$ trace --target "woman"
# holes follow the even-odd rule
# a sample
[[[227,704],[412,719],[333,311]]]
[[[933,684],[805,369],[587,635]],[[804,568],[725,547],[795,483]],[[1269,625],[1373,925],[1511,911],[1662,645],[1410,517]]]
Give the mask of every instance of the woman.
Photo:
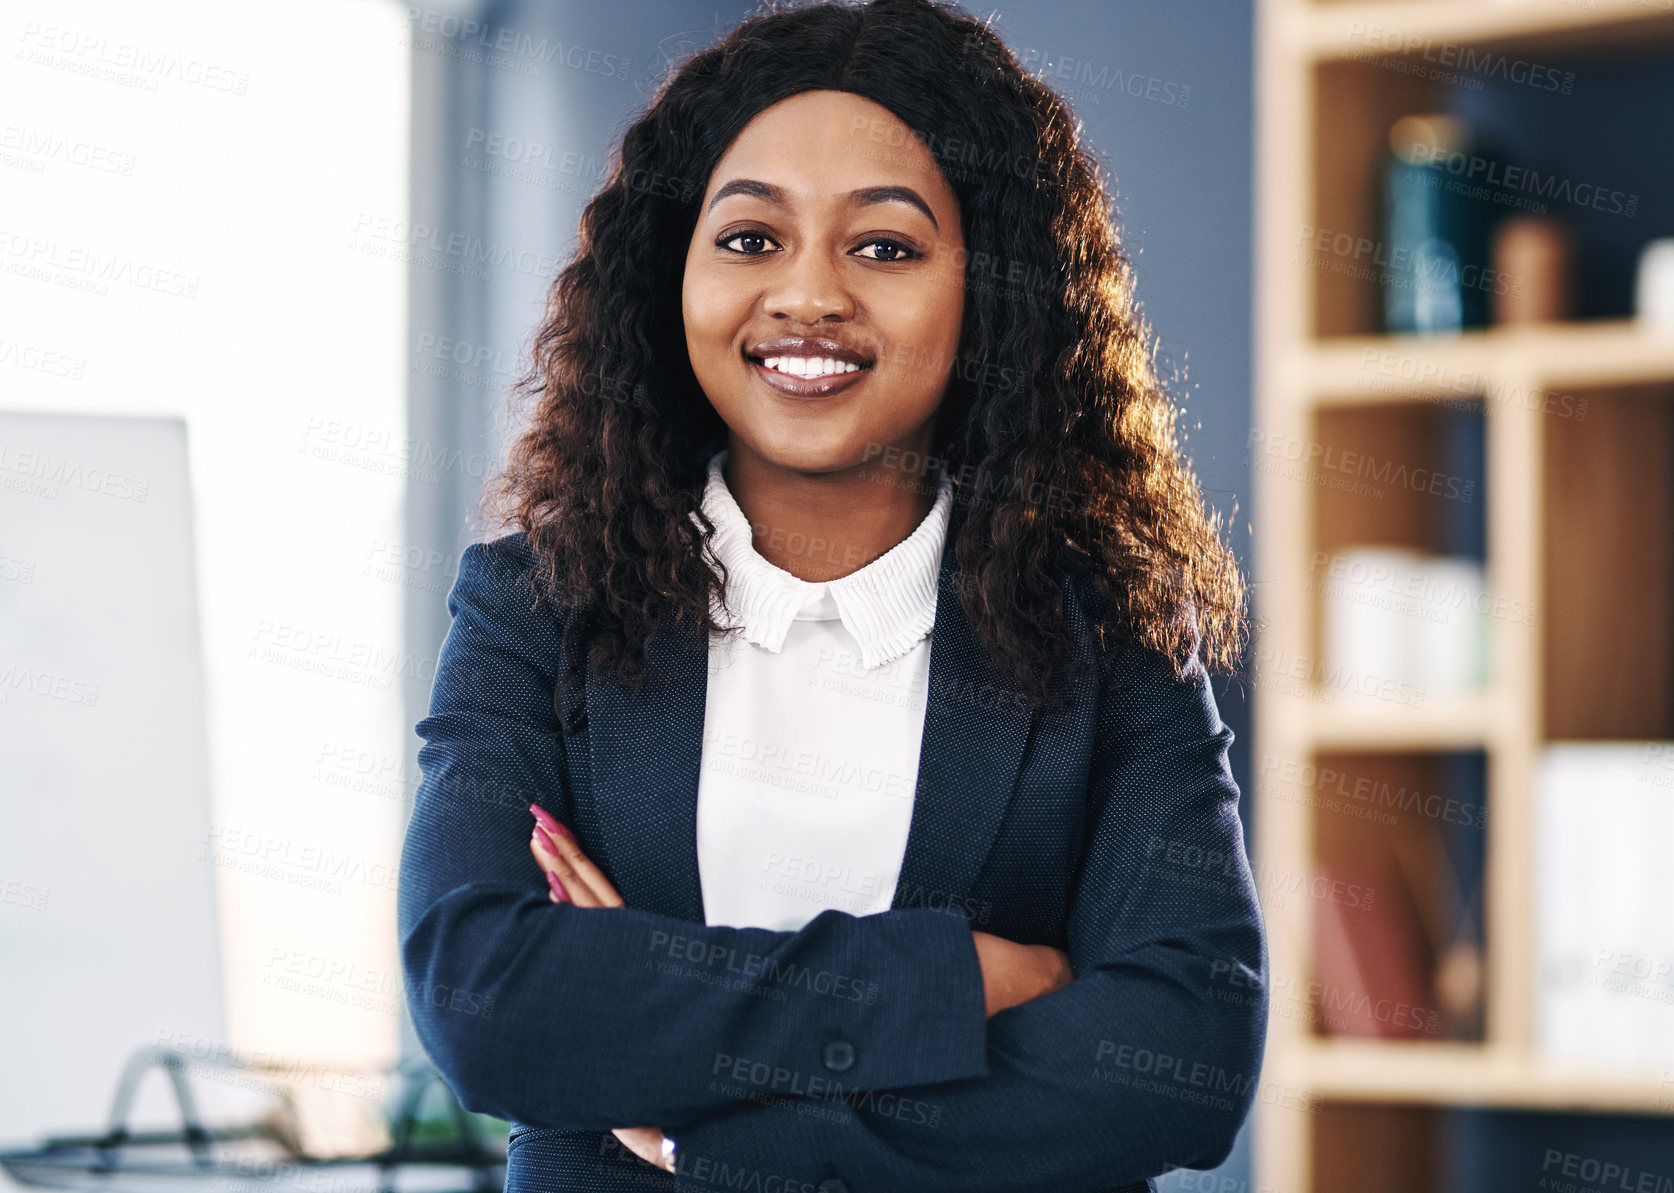
[[[1265,1027],[1265,940],[1207,669],[1236,667],[1245,632],[1242,580],[1175,442],[1174,409],[1156,382],[1100,180],[1066,108],[981,25],[930,0],[880,0],[862,7],[826,4],[756,17],[681,67],[625,136],[611,177],[583,214],[579,254],[555,282],[523,392],[536,401],[497,490],[515,532],[464,551],[419,758],[424,773],[402,860],[399,934],[418,1036],[466,1107],[510,1119],[509,1189],[985,1190],[1146,1188],[1153,1174],[1223,1161],[1254,1098]]]

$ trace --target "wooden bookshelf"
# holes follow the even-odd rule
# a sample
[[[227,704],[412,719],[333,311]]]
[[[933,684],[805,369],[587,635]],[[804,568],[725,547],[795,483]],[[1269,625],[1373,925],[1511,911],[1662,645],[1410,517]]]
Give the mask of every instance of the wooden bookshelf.
[[[1382,1169],[1371,1157],[1439,1146],[1428,1109],[1473,1106],[1674,1115],[1674,1077],[1665,1071],[1567,1069],[1544,1063],[1534,1047],[1536,996],[1534,769],[1543,743],[1560,738],[1674,738],[1674,350],[1674,335],[1656,337],[1625,321],[1478,330],[1447,338],[1378,335],[1376,283],[1321,267],[1304,249],[1320,230],[1376,239],[1377,171],[1396,117],[1442,106],[1442,85],[1391,66],[1403,53],[1368,41],[1368,30],[1397,31],[1402,38],[1549,57],[1648,50],[1674,58],[1674,6],[1605,0],[1587,4],[1534,0],[1257,0],[1255,431],[1280,443],[1341,442],[1419,458],[1432,449],[1430,415],[1447,406],[1481,412],[1487,464],[1484,501],[1487,589],[1539,611],[1535,618],[1489,620],[1490,682],[1479,694],[1409,706],[1344,703],[1298,685],[1285,661],[1320,658],[1320,600],[1309,579],[1320,552],[1352,540],[1421,546],[1427,535],[1424,511],[1400,500],[1360,501],[1263,465],[1252,441],[1257,616],[1253,747],[1258,875],[1313,872],[1318,812],[1303,799],[1262,797],[1263,770],[1346,754],[1397,770],[1428,753],[1473,750],[1486,756],[1484,1017],[1480,1041],[1373,1039],[1322,1035],[1302,1015],[1273,1015],[1262,1084],[1291,1088],[1326,1107],[1322,1115],[1257,1101],[1253,1187],[1288,1193],[1335,1193],[1339,1187],[1415,1190],[1439,1183],[1430,1155]],[[1312,982],[1315,913],[1308,899],[1266,900],[1275,1000]],[[1262,678],[1263,665],[1276,659],[1284,679]]]

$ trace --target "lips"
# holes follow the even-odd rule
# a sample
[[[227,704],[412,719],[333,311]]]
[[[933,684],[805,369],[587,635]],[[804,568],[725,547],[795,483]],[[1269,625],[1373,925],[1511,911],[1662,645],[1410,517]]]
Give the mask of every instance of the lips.
[[[745,360],[759,377],[780,394],[796,398],[824,397],[844,390],[866,377],[873,367],[874,359],[835,340],[815,337],[777,337],[759,343],[743,352]],[[768,367],[769,360],[778,367]]]

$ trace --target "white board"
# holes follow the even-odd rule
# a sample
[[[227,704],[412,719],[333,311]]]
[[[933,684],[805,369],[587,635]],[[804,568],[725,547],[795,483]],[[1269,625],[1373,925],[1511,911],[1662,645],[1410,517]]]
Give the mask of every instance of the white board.
[[[225,1039],[213,861],[205,858],[210,816],[204,690],[185,423],[177,418],[102,417],[0,412],[0,969],[4,969],[0,1029],[0,1143],[30,1145],[43,1133],[71,1133],[102,1128],[123,1062],[138,1047],[176,1040],[208,1048]],[[136,1122],[163,1125],[164,1076],[146,1077]]]

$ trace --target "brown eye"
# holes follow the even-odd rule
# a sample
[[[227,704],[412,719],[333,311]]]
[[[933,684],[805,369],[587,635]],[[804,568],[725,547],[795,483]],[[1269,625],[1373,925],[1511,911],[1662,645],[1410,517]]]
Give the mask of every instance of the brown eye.
[[[878,247],[896,255],[882,256],[873,256],[868,259],[889,263],[917,258],[920,254],[909,247],[892,240],[880,238],[863,244],[862,249]]]
[[[735,242],[744,242],[754,246],[773,243],[763,234],[756,231],[745,231],[731,234],[716,241],[717,247],[745,255],[763,255],[763,251],[755,247],[739,249],[729,248]]]

